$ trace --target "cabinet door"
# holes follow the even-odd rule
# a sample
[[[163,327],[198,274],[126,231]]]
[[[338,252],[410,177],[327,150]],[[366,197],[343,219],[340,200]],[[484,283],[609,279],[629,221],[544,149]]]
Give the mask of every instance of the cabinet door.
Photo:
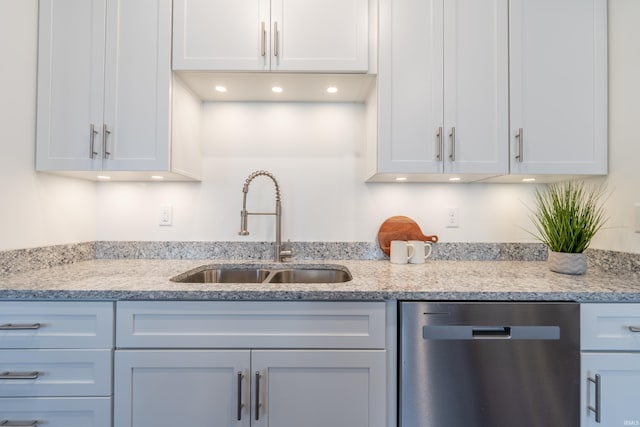
[[[114,391],[114,427],[176,426],[214,426],[219,427],[232,426],[237,427],[249,427],[249,377],[250,351],[214,351],[182,350],[168,351],[154,350],[132,351],[120,350],[115,352]],[[238,379],[239,372],[242,376]]]
[[[508,0],[446,0],[444,7],[444,172],[451,173],[505,174],[509,172],[508,157],[508,136],[509,130],[508,113]]]
[[[511,119],[510,140],[511,148],[511,174],[607,174],[607,77],[606,26],[607,0],[511,0],[510,5],[510,35]],[[520,128],[523,136],[517,137]]]
[[[582,353],[582,427],[599,426],[631,426],[640,425],[640,406],[638,406],[638,389],[640,385],[640,353]],[[588,378],[596,379],[596,375],[599,375],[599,396],[597,393],[595,384],[588,380]],[[596,421],[596,413],[587,407],[592,407],[596,409],[599,405],[601,421]]]
[[[109,133],[104,134],[103,170],[169,170],[171,67],[171,0],[108,0],[107,11],[107,24],[104,125]]]
[[[271,28],[272,34],[271,69],[281,71],[366,72],[368,68],[368,0],[271,0]]]
[[[41,0],[39,4],[39,31],[36,166],[37,170],[99,170],[101,166],[99,147],[100,135],[91,133],[91,124],[97,130],[101,130],[103,113],[104,58],[106,0]],[[95,142],[93,151],[97,153],[92,156],[91,143],[92,137]]]
[[[441,146],[443,115],[443,0],[381,0],[379,7],[380,18],[379,29],[378,101],[379,109],[378,124],[378,173],[440,173],[443,169]]]
[[[173,69],[178,70],[223,70],[254,71],[269,70],[271,41],[270,36],[270,0],[174,0],[173,9]]]
[[[260,380],[253,380],[252,427],[327,427],[382,427],[386,425],[385,374],[385,351],[381,350],[342,351],[316,350],[303,351],[253,350],[252,355],[252,372],[260,374]],[[258,411],[256,415],[256,407],[259,403]]]

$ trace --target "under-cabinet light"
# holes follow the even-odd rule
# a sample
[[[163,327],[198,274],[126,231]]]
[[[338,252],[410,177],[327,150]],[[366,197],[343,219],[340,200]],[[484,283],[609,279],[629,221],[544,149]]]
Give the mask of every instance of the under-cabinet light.
[[[282,93],[283,91],[282,87],[277,86],[273,86],[271,90],[275,93]]]

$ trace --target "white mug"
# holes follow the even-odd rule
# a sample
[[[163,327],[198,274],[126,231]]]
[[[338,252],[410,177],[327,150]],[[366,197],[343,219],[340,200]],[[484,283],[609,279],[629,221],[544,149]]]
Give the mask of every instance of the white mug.
[[[409,241],[409,244],[413,246],[414,250],[412,255],[409,259],[409,263],[413,264],[417,264],[424,263],[427,258],[431,255],[432,251],[432,247],[430,243],[421,241]]]
[[[405,241],[395,240],[391,241],[390,248],[390,262],[396,264],[407,264],[410,259],[414,253],[415,249],[413,245]]]

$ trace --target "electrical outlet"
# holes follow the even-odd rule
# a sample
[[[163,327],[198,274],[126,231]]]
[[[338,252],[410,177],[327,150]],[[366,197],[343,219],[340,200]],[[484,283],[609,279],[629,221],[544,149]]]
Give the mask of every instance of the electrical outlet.
[[[172,226],[172,206],[168,205],[162,205],[164,206],[160,206],[159,215],[159,225],[162,226]]]
[[[446,227],[449,228],[458,228],[459,226],[459,208],[457,207],[451,207],[447,209]]]

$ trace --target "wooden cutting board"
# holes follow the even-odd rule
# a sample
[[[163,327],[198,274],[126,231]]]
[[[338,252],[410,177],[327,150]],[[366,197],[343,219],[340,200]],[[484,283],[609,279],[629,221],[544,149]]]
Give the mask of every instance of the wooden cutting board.
[[[427,242],[438,243],[438,236],[434,235],[424,235],[419,226],[413,219],[405,216],[393,216],[383,222],[378,232],[378,241],[381,248],[385,254],[390,255],[390,242],[394,240],[418,240]]]

